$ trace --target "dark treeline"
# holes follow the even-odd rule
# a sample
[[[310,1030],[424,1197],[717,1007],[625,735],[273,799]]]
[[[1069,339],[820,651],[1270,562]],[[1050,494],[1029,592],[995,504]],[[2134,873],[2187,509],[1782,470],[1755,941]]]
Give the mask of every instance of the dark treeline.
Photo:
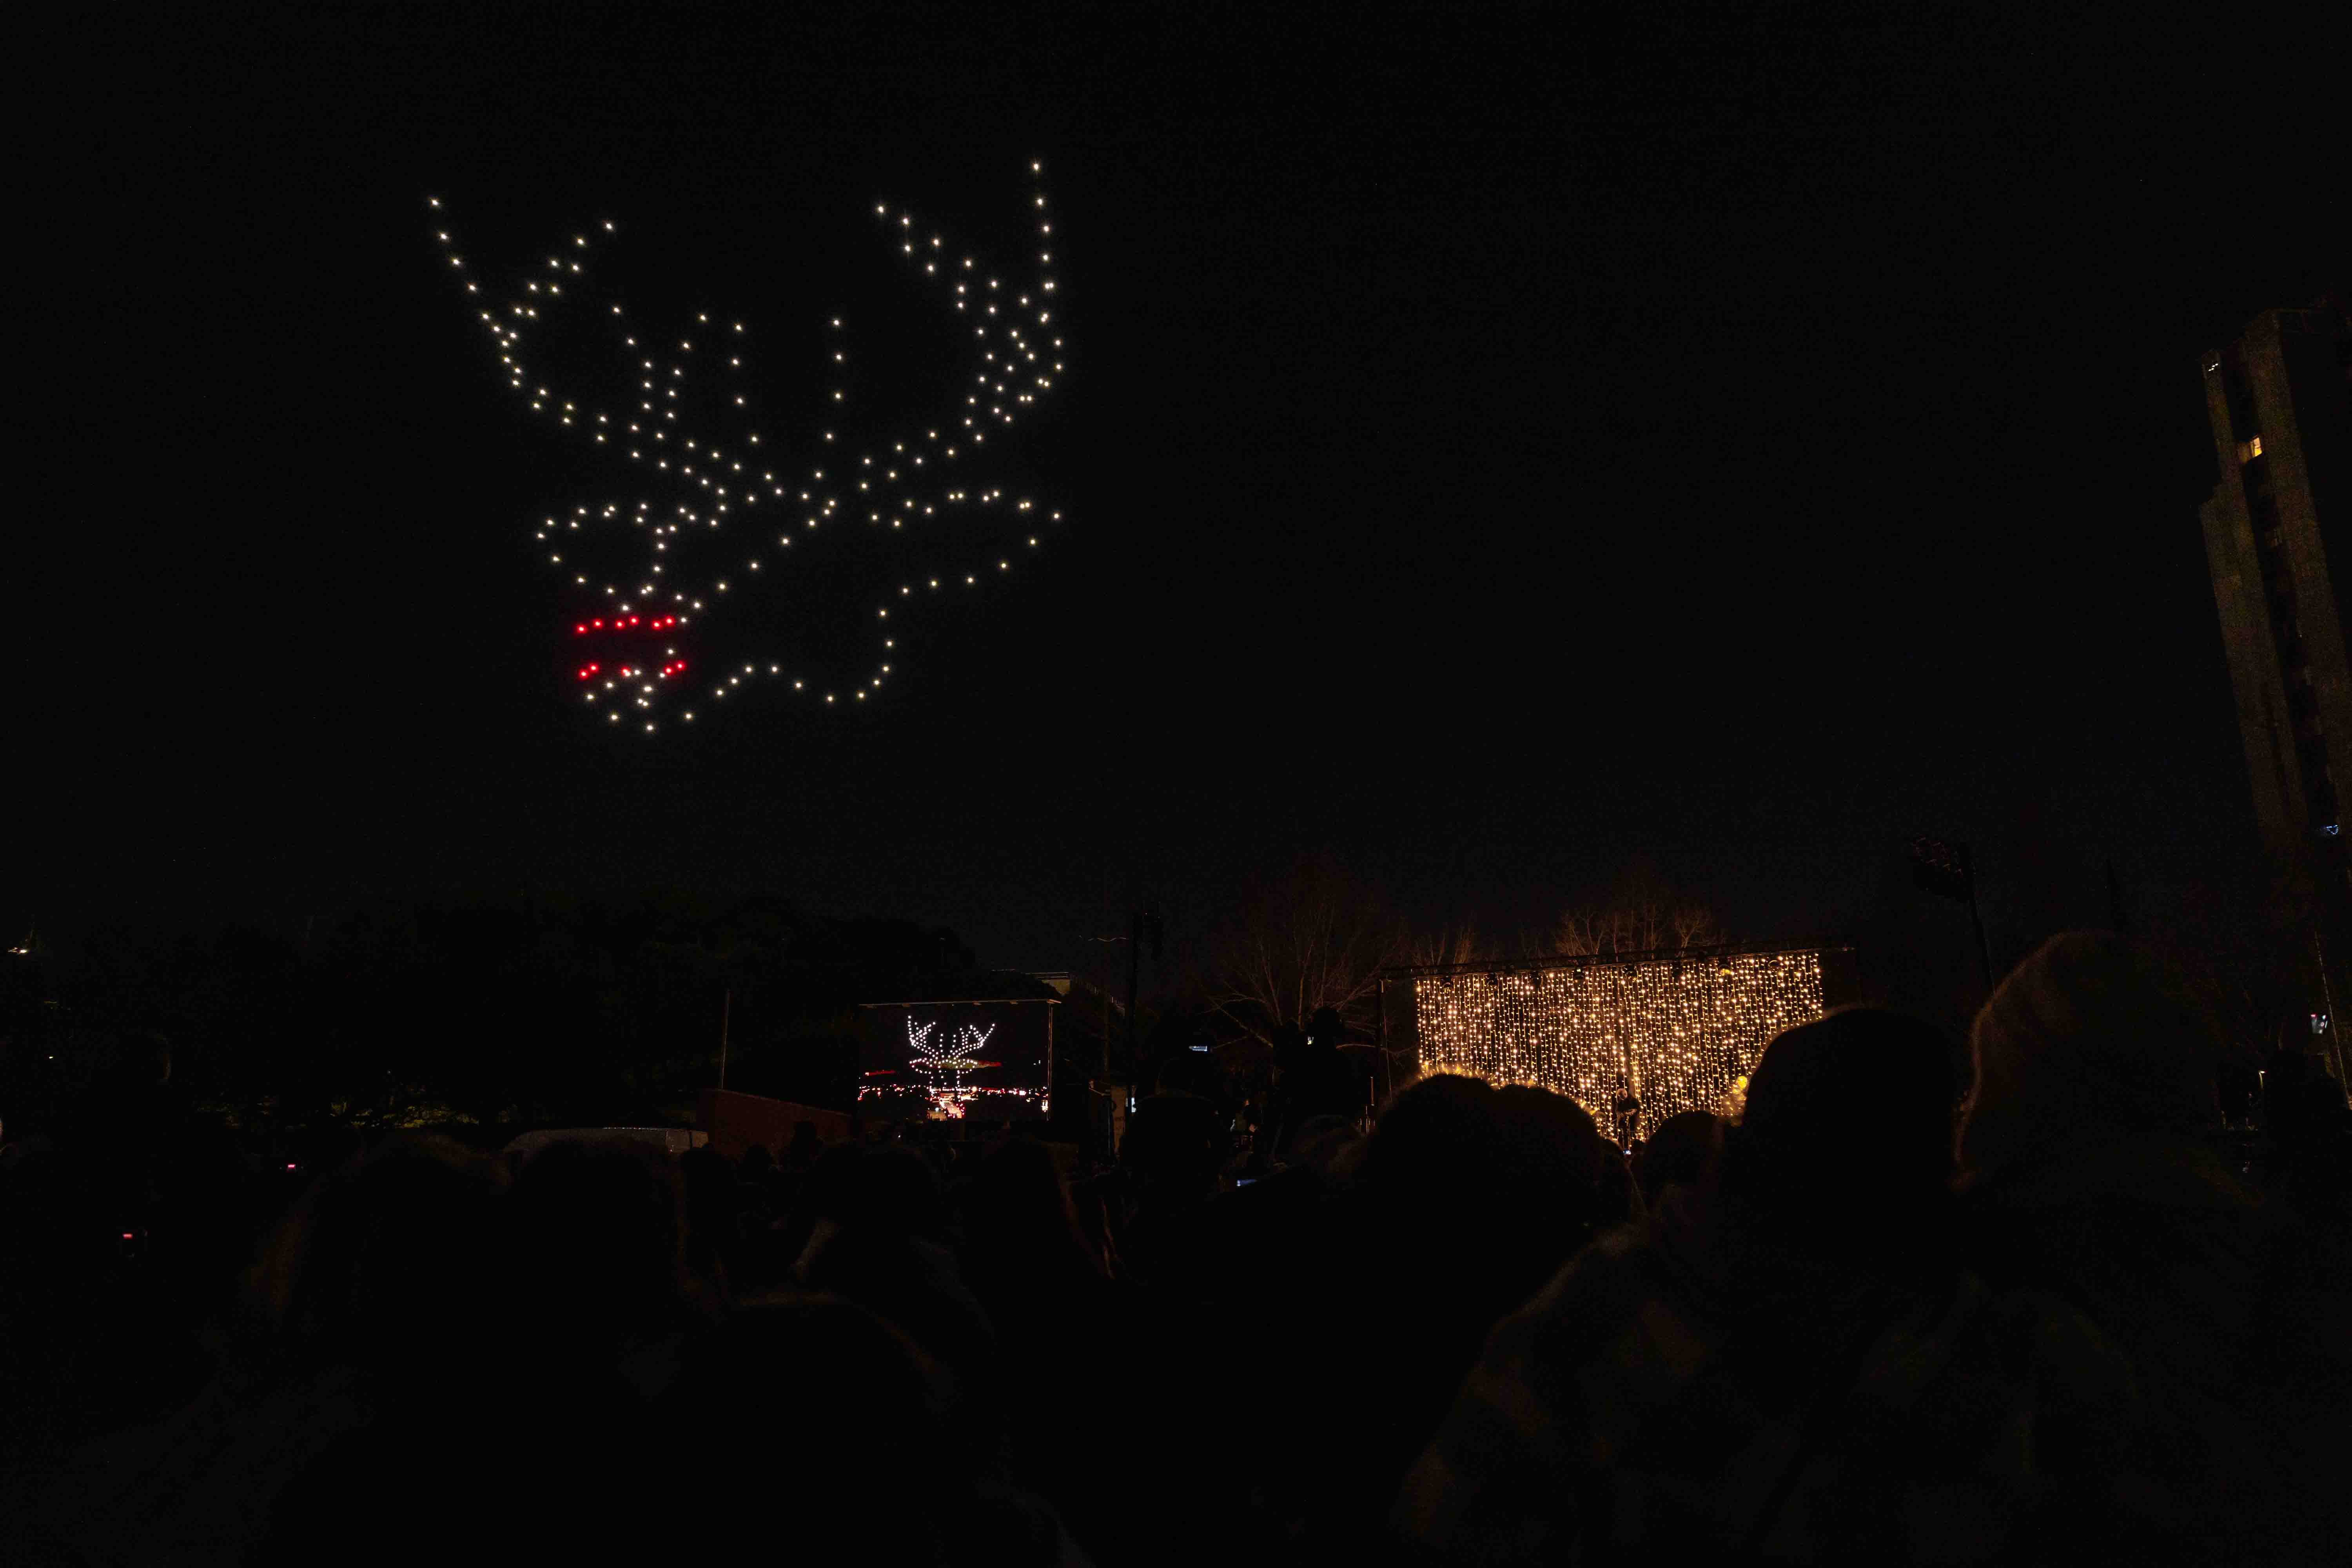
[[[583,1123],[678,1117],[711,1077],[726,1028],[731,1088],[819,1104],[843,1105],[854,1089],[856,1003],[889,997],[919,978],[971,968],[974,956],[950,932],[895,920],[828,918],[761,899],[716,910],[691,904],[472,906],[357,915],[294,937],[247,928],[167,938],[100,929],[64,957],[37,952],[0,971],[0,1113],[17,1125],[39,1124],[105,1093],[127,1056],[167,1047],[173,1094],[247,1129],[335,1122],[361,1127],[446,1123]]]

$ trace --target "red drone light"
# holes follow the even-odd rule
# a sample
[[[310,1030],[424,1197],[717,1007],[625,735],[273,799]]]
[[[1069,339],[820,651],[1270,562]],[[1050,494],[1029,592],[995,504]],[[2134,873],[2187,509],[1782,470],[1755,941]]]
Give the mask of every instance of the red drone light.
[[[639,629],[660,630],[674,627],[681,624],[681,618],[674,615],[648,620],[635,616],[613,618],[609,624],[602,618],[574,625],[574,635],[585,635],[591,631]]]

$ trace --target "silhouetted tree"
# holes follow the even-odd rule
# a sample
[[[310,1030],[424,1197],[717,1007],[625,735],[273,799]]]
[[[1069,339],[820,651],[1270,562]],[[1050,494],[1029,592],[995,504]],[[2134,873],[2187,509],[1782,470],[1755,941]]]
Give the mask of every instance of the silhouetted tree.
[[[1306,858],[1256,883],[1232,921],[1211,938],[1207,947],[1206,994],[1216,1022],[1227,1038],[1253,1038],[1270,1045],[1283,1028],[1303,1030],[1319,1009],[1333,1008],[1354,1028],[1370,1028],[1380,969],[1404,961],[1409,950],[1405,930],[1381,896],[1327,856]]]

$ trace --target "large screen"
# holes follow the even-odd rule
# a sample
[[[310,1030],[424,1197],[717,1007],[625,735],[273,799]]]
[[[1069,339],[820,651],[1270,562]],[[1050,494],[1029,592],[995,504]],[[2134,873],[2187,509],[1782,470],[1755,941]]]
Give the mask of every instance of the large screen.
[[[1054,1004],[1043,1000],[965,1003],[916,1003],[874,1005],[862,1008],[859,1097],[863,1110],[898,1118],[960,1119],[968,1115],[991,1120],[1043,1116],[1047,1109]]]

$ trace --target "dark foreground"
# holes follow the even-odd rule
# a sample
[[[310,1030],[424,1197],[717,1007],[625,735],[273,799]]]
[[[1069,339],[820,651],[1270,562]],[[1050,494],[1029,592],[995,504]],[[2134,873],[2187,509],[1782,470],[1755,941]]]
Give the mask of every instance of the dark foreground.
[[[1853,1010],[1781,1036],[1755,1072],[1739,1124],[1677,1117],[1627,1162],[1573,1103],[1541,1091],[1435,1078],[1397,1094],[1366,1136],[1340,1117],[1289,1116],[1274,1168],[1236,1190],[1219,1106],[1173,1090],[1139,1107],[1114,1170],[1065,1173],[1040,1142],[797,1143],[742,1160],[557,1144],[518,1169],[446,1141],[407,1133],[273,1184],[158,1112],[6,1158],[0,1178],[7,1479],[0,1487],[0,1555],[18,1563],[582,1558],[957,1563],[1449,1561],[2340,1562],[2352,1448],[2352,1262],[2342,1096],[2301,1058],[2273,1058],[2257,1134],[2222,1130],[2210,1043],[2144,959],[2112,937],[2060,938],[2011,976],[1976,1025],[1971,1086],[1932,1031],[1889,1014]]]

